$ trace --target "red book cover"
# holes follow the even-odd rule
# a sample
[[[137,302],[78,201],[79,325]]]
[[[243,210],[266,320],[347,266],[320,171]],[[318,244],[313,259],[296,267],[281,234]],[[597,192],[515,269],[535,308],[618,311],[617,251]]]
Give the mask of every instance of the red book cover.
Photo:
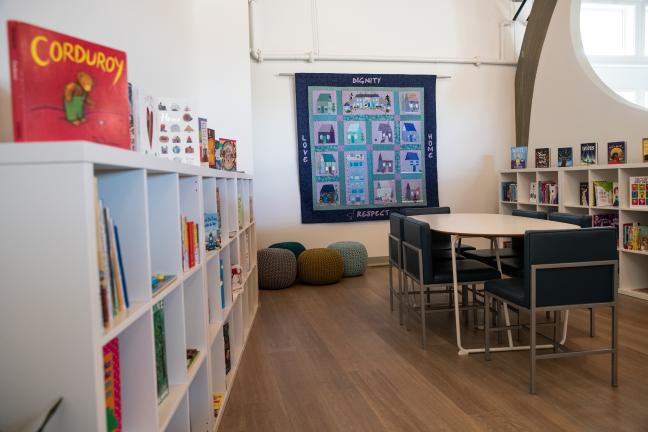
[[[109,342],[103,347],[104,367],[105,400],[107,427],[107,431],[112,432],[121,432],[122,428],[121,397],[120,365],[119,356],[119,339],[115,338]]]
[[[193,268],[195,264],[194,253],[194,251],[193,253],[195,241],[194,236],[195,229],[194,231],[194,222],[189,221],[191,222],[188,222],[188,254],[189,268]]]
[[[130,132],[126,59],[126,53],[21,22],[8,21],[8,32],[11,78],[14,137],[15,142],[38,141],[85,140],[130,149]]]

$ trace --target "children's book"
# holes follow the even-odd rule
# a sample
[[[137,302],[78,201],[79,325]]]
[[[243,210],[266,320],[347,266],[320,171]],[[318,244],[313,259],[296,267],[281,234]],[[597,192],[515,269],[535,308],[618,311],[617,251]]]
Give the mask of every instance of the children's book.
[[[221,167],[221,169],[228,171],[237,171],[237,150],[236,148],[237,144],[236,140],[230,139],[220,138],[219,140]]]
[[[539,148],[535,150],[535,168],[550,168],[550,148]]]
[[[167,366],[166,339],[165,334],[164,299],[153,305],[152,309],[153,313],[154,339],[155,349],[156,371],[157,390],[158,404],[162,402],[169,394],[169,384]]]
[[[538,183],[534,182],[530,182],[529,199],[529,203],[537,203],[538,189]]]
[[[85,140],[127,149],[131,149],[126,56],[124,52],[18,21],[8,21],[8,37],[14,138],[15,142]]]
[[[608,164],[622,164],[626,162],[626,144],[624,140],[619,142],[608,142],[608,152],[607,156],[608,160]]]
[[[126,276],[125,275],[121,248],[118,231],[118,228],[115,224],[114,229],[114,234],[117,257],[121,286],[123,294],[124,304],[125,302],[125,308],[129,308],[130,305],[126,280]]]
[[[598,163],[597,152],[597,143],[582,143],[581,146],[581,165],[594,165]]]
[[[209,166],[208,149],[208,136],[207,119],[202,118],[198,118],[198,130],[200,146],[200,161],[202,166]]]
[[[528,147],[524,146],[520,147],[511,147],[511,169],[522,169],[526,168],[526,164],[528,153]]]
[[[160,146],[153,146],[154,116],[155,114],[154,99],[147,91],[140,87],[133,85],[133,115],[135,139],[135,151],[145,154],[159,155],[155,153],[160,150]]]
[[[648,138],[643,138],[642,141],[642,161],[644,162],[648,162]]]
[[[129,124],[130,146],[131,151],[136,149],[135,119],[134,121],[134,91],[132,83],[128,82],[128,94],[129,116]]]
[[[645,209],[648,208],[648,201],[647,197],[648,193],[648,177],[637,177],[633,176],[629,178],[630,198],[630,207],[637,208],[641,208]]]
[[[229,321],[223,324],[224,351],[225,365],[225,370],[227,375],[231,369],[231,351],[230,344],[229,325]]]
[[[98,182],[96,177],[94,178],[95,194],[95,214],[96,234],[97,248],[98,270],[103,325],[106,327],[112,322],[112,305],[110,295],[110,285],[111,287],[110,277],[105,222],[102,202],[99,200]]]
[[[217,418],[219,412],[221,408],[222,402],[224,398],[224,394],[222,393],[214,393],[213,396],[213,412],[214,418]]]
[[[217,159],[217,147],[218,147],[215,136],[215,132],[213,129],[207,128],[208,146],[208,167],[216,169],[221,169],[220,163]]]
[[[573,151],[572,147],[565,147],[563,148],[558,148],[558,167],[573,167]]]
[[[218,246],[218,228],[219,222],[218,217],[218,213],[204,213],[205,225],[205,238],[206,248],[208,251],[215,250]]]
[[[618,213],[611,214],[604,214],[594,215],[592,220],[593,222],[592,227],[615,227],[617,230],[619,225],[619,220]]]
[[[609,206],[613,206],[614,202],[614,198],[613,194],[614,190],[614,182],[610,181],[598,180],[593,182],[593,190],[594,206],[601,207]]]
[[[112,432],[121,432],[122,428],[121,397],[120,363],[119,352],[119,338],[114,338],[103,347],[104,382],[105,394],[106,421],[107,431]]]
[[[581,182],[579,185],[579,204],[585,206],[589,206],[589,184],[586,182]]]
[[[221,308],[225,310],[225,305],[226,301],[225,296],[224,272],[224,266],[222,256],[220,259],[220,286]]]
[[[156,154],[161,157],[170,159],[193,165],[200,166],[200,161],[198,123],[197,117],[191,108],[184,100],[158,97],[154,99],[154,118],[153,147]]]

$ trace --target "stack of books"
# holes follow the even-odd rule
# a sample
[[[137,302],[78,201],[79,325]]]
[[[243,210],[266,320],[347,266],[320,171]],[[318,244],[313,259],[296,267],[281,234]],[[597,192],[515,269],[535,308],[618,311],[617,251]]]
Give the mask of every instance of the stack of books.
[[[648,226],[643,226],[638,223],[627,223],[623,225],[623,247],[628,250],[643,251],[648,251]]]
[[[517,183],[513,182],[503,182],[501,185],[502,188],[501,193],[502,201],[509,202],[517,202]]]
[[[115,318],[127,310],[130,306],[119,238],[118,228],[114,223],[109,210],[99,198],[97,179],[95,177],[95,200],[96,222],[97,251],[99,274],[100,296],[101,300],[103,324],[107,328]]]

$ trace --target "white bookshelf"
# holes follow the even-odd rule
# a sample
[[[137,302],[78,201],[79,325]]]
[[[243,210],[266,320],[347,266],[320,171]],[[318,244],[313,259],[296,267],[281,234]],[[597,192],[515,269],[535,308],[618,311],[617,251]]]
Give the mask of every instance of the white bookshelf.
[[[122,418],[124,431],[217,431],[258,307],[258,280],[256,272],[256,238],[252,198],[253,188],[251,175],[195,167],[88,142],[61,142],[57,143],[0,144],[0,198],[3,204],[0,221],[3,300],[0,304],[0,347],[0,386],[7,396],[0,405],[0,430],[5,430],[43,412],[55,398],[64,397],[50,430],[73,431],[102,431],[106,429],[102,346],[117,336],[120,344]],[[100,197],[118,226],[125,273],[131,307],[106,328],[102,324],[95,231],[94,176],[98,179]],[[152,306],[165,299],[165,332],[170,393],[159,405],[157,399]],[[200,261],[192,269],[182,272],[181,215],[199,223]],[[223,242],[219,251],[205,251],[203,212],[216,210],[216,188],[220,191]],[[178,275],[176,280],[152,296],[150,276],[159,273]],[[244,265],[243,290],[232,295],[230,265]],[[228,323],[231,348],[231,370],[225,374],[223,323]],[[213,417],[212,394],[225,394],[218,418]],[[190,368],[186,368],[186,348],[198,348],[199,355]],[[242,198],[244,217],[239,227],[237,204],[239,194]],[[220,262],[222,257],[224,270],[224,297],[220,289]]]
[[[500,172],[500,182],[518,182],[518,202],[506,202],[502,200],[500,187],[499,207],[500,213],[509,214],[516,208],[549,212],[557,211],[585,215],[619,213],[619,269],[620,273],[619,288],[620,293],[643,299],[648,301],[648,253],[641,251],[631,251],[623,249],[622,226],[626,223],[637,222],[648,225],[648,209],[633,209],[629,205],[629,176],[648,176],[648,164],[636,163],[634,164],[579,166],[566,168],[557,168],[506,170]],[[606,180],[619,183],[620,207],[600,207],[592,205],[592,182],[596,180]],[[549,179],[557,181],[558,187],[558,206],[528,203],[529,183]],[[581,205],[579,199],[581,181],[589,184],[589,205]]]

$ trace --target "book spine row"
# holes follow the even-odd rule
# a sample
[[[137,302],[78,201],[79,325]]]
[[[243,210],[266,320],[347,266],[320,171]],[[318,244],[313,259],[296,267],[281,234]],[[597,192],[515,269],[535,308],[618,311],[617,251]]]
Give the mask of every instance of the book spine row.
[[[638,223],[628,223],[623,225],[623,247],[628,250],[643,251],[648,251],[648,226],[643,226]]]
[[[511,202],[517,202],[517,183],[511,182],[503,182],[502,185],[502,189],[501,193],[502,201]]]
[[[197,222],[187,220],[186,216],[182,216],[182,249],[183,271],[188,271],[200,262],[199,239],[199,231]]]
[[[555,182],[551,181],[539,181],[538,184],[538,202],[542,204],[547,204],[558,205],[558,186]]]

